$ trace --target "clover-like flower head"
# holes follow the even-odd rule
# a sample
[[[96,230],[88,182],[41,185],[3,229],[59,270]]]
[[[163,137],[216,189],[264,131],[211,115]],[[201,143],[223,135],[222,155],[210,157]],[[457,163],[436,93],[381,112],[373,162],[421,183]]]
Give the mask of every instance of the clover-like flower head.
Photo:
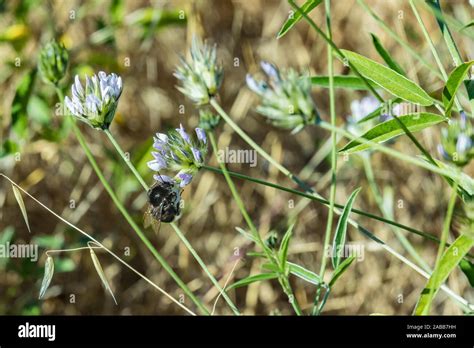
[[[247,74],[246,81],[248,87],[262,98],[261,102],[256,111],[268,118],[275,126],[288,129],[293,129],[294,133],[302,129],[305,125],[319,122],[319,116],[314,102],[311,96],[311,82],[309,76],[303,76],[292,69],[282,72],[274,65],[268,62],[262,61],[261,66],[267,77],[267,81],[257,80],[249,74]]]
[[[181,85],[176,88],[197,104],[202,105],[208,104],[211,98],[217,94],[223,78],[223,69],[221,65],[217,63],[216,45],[212,46],[202,42],[194,36],[190,52],[191,56],[191,61],[187,61],[181,56],[180,62],[174,74],[177,79],[181,81]]]
[[[474,156],[474,133],[472,129],[472,126],[468,120],[464,112],[460,112],[460,119],[451,119],[447,128],[443,128],[441,131],[441,142],[438,146],[438,152],[447,160],[461,167],[467,165]]]
[[[179,126],[181,127],[171,131],[167,134],[161,133],[157,133],[153,145],[155,151],[152,152],[153,160],[147,163],[150,169],[158,173],[153,177],[160,182],[164,176],[159,172],[165,170],[177,172],[173,180],[183,187],[189,184],[194,176],[204,163],[207,152],[207,140],[205,131],[200,128],[195,129],[196,138],[191,137],[186,131],[182,125]]]
[[[67,69],[69,57],[68,53],[64,45],[57,42],[53,40],[45,45],[41,50],[39,55],[38,68],[42,78],[44,82],[54,84],[52,85],[57,85],[61,79],[65,76]]]
[[[86,83],[84,89],[77,74],[75,77],[74,83],[71,88],[72,98],[66,96],[65,100],[65,104],[72,114],[80,120],[85,122],[94,128],[103,129],[108,129],[115,115],[115,113],[122,90],[122,78],[114,73],[108,74],[102,71],[90,78],[86,75]]]

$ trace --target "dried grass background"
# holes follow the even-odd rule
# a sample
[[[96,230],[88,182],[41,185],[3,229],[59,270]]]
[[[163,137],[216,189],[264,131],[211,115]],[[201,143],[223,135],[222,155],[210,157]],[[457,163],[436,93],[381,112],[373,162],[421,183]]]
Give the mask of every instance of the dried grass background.
[[[327,74],[326,44],[303,20],[279,41],[275,38],[291,7],[284,1],[204,1],[125,1],[125,16],[143,7],[185,10],[188,22],[159,28],[149,39],[141,40],[138,26],[125,26],[114,31],[115,44],[94,45],[91,41],[99,19],[110,25],[109,1],[44,1],[24,18],[15,18],[13,11],[21,2],[9,1],[0,17],[0,32],[16,23],[27,23],[28,34],[19,53],[6,43],[0,43],[1,71],[0,80],[2,137],[8,136],[12,101],[17,83],[28,68],[34,66],[40,46],[52,37],[48,25],[54,23],[71,54],[70,68],[88,64],[92,69],[120,73],[124,82],[124,89],[112,130],[124,149],[134,156],[155,133],[183,124],[192,128],[199,122],[193,105],[175,89],[176,81],[172,74],[180,54],[185,52],[194,33],[217,43],[219,56],[226,72],[220,95],[223,106],[250,136],[275,158],[297,174],[302,170],[330,136],[326,131],[310,127],[293,136],[266,123],[254,110],[256,100],[245,86],[245,73],[258,73],[259,60],[269,60],[281,67],[292,67],[323,75]],[[177,298],[181,291],[138,239],[103,189],[72,134],[58,144],[35,135],[35,124],[30,124],[31,139],[22,148],[20,161],[1,159],[0,168],[42,202],[97,238],[120,255],[128,246],[132,254],[123,258]],[[37,301],[45,257],[41,247],[39,263],[10,259],[9,266],[0,271],[0,314],[38,313],[45,314],[183,314],[179,308],[105,254],[98,254],[119,303],[117,307],[103,290],[87,251],[62,255],[73,259],[75,270],[55,274],[46,300]],[[410,314],[426,280],[350,227],[348,241],[365,246],[365,260],[355,263],[334,288],[324,314]],[[202,170],[184,192],[185,210],[178,224],[216,277],[226,277],[231,269],[234,248],[248,248],[247,242],[234,228],[246,226],[222,176]],[[302,198],[251,183],[234,180],[262,236],[273,230],[284,232],[288,216],[295,213],[288,200],[300,207],[289,259],[315,271],[319,270],[327,208],[315,202],[305,204]],[[439,177],[381,154],[371,157],[378,186],[394,188],[396,221],[439,236],[450,190]],[[394,57],[408,71],[408,76],[430,90],[442,88],[442,84],[407,53],[353,0],[332,1],[334,41],[339,46],[378,60],[370,38],[370,31],[378,35]],[[9,225],[15,228],[14,243],[28,243],[36,236],[53,236],[63,247],[84,244],[86,240],[25,197],[32,234],[28,233],[9,185],[3,180],[0,184],[0,232]],[[146,197],[122,164],[103,134],[81,124],[95,156],[129,211],[140,222]],[[163,224],[158,235],[147,230],[148,237],[186,283],[211,308],[217,292],[170,227]],[[367,3],[394,30],[407,40],[423,56],[435,64],[407,1],[372,0]],[[239,309],[246,314],[292,314],[291,307],[276,281],[267,281],[232,292]],[[339,156],[337,202],[343,203],[355,187],[363,187],[355,207],[380,215],[365,178],[361,161],[354,156],[348,162]],[[229,169],[290,187],[294,185],[259,157],[254,169],[247,164],[229,164]],[[325,197],[329,196],[329,158],[301,175]],[[434,17],[423,8],[422,16],[448,70],[453,69]],[[361,92],[338,90],[336,94],[338,123],[342,125],[349,112],[350,102],[367,94]],[[220,148],[249,149],[247,145],[224,123],[217,130]],[[402,250],[392,231],[385,225],[357,216],[357,220],[398,250]],[[407,235],[418,252],[433,266],[438,245],[416,236]],[[292,278],[295,293],[303,309],[310,309],[315,287]],[[464,23],[472,17],[472,9],[466,0],[446,3],[446,11]],[[449,287],[472,301],[474,297],[463,274],[456,270],[449,279]],[[246,257],[236,268],[233,280],[259,271],[261,261]],[[434,314],[460,314],[458,307],[440,292],[433,308]],[[420,140],[435,155],[440,129],[435,127],[418,135]],[[323,118],[328,119],[328,91],[315,87],[313,95]],[[463,55],[473,60],[472,43],[467,37],[455,36]],[[417,156],[417,149],[403,136],[393,146],[400,151]],[[57,100],[48,87],[38,81],[37,87],[53,107]],[[322,5],[310,14],[315,21],[323,27],[324,9]],[[18,56],[23,59],[21,68],[9,68],[4,64]],[[215,311],[220,314],[231,314],[222,298]],[[336,60],[335,74],[346,74],[348,69]],[[68,19],[72,8],[82,15],[75,20]],[[217,166],[214,156],[208,155],[209,163]],[[69,208],[71,198],[76,201],[76,209]],[[179,114],[180,104],[185,106],[185,114]],[[70,294],[75,294],[76,303],[70,303]],[[400,199],[404,208],[396,208]],[[64,84],[71,82],[71,72]],[[52,117],[54,125],[61,121]],[[128,58],[131,66],[123,65]]]

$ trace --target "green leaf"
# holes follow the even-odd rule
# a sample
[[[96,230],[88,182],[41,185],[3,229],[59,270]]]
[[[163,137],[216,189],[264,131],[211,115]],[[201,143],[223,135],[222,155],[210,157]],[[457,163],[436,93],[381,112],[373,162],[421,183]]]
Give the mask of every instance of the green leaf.
[[[345,56],[354,67],[356,67],[363,76],[372,81],[392,94],[405,100],[410,102],[419,104],[425,106],[433,105],[433,100],[422,88],[412,81],[401,75],[395,71],[377,62],[351,51],[341,50]]]
[[[402,75],[406,76],[406,74],[399,64],[394,60],[386,49],[385,49],[380,40],[375,34],[371,33],[373,43],[375,48],[379,54],[388,66],[393,70]]]
[[[353,204],[358,193],[360,192],[361,188],[358,188],[352,192],[340,216],[337,226],[333,241],[332,262],[334,269],[337,269],[340,263],[341,259],[341,255],[345,244],[347,228],[347,223]]]
[[[261,265],[262,270],[271,272],[276,273],[277,273],[280,271],[279,266],[273,263],[269,263],[269,262]]]
[[[90,248],[90,252],[93,263],[105,289],[110,293],[116,305],[117,305],[117,302],[110,286],[108,282],[104,272],[96,255],[92,248]]]
[[[474,179],[465,173],[464,172],[460,172],[455,168],[441,161],[434,159],[438,167],[453,174],[446,176],[447,180],[451,187],[456,187],[455,183],[459,176],[458,189],[458,193],[465,199],[470,199],[474,194]],[[421,159],[427,162],[429,161],[423,156],[420,156]]]
[[[460,31],[464,30],[470,27],[474,26],[474,20],[472,20],[469,22],[461,28],[458,30]]]
[[[461,269],[466,276],[472,288],[473,286],[474,288],[474,264],[468,260],[464,259],[463,258],[459,264],[459,265]]]
[[[473,239],[466,235],[460,235],[443,254],[440,260],[438,267],[434,270],[429,279],[419,298],[416,306],[414,312],[415,315],[425,315],[429,314],[429,310],[432,300],[438,291],[440,287],[446,280],[450,274],[474,245],[474,239]],[[433,293],[432,297],[430,295],[430,291]]]
[[[292,14],[283,25],[278,34],[277,35],[277,39],[278,39],[284,36],[302,17],[302,16],[298,11],[297,13],[291,12]],[[303,6],[301,6],[301,11],[306,14],[307,14],[316,7],[323,1],[321,0],[307,0]]]
[[[355,139],[351,141],[338,152],[345,152],[352,153],[361,151],[370,148],[371,144],[364,143],[363,141],[371,141],[377,143],[381,143],[397,136],[405,133],[396,119],[392,119],[377,125],[365,133],[358,139],[362,140]],[[418,113],[416,114],[409,114],[398,117],[399,120],[413,133],[447,120],[445,117],[436,114],[428,113]]]
[[[21,137],[23,138],[26,136],[28,129],[28,123],[27,108],[28,104],[34,85],[37,70],[33,69],[25,75],[23,77],[17,87],[16,90],[12,105],[11,114],[12,121],[11,122],[13,130]]]
[[[445,108],[445,113],[447,117],[450,117],[451,112],[454,102],[457,91],[461,85],[474,62],[474,61],[467,62],[460,65],[453,70],[450,75],[443,90],[442,96],[442,100]]]
[[[44,296],[46,291],[49,286],[53,276],[54,272],[54,261],[52,257],[48,256],[45,263],[45,271],[42,283],[40,290],[39,299],[42,299]]]
[[[312,284],[316,285],[320,285],[322,282],[320,276],[313,272],[297,264],[290,262],[288,262],[290,273]]]
[[[14,194],[15,198],[19,206],[24,220],[28,230],[30,234],[31,232],[31,231],[25,206],[21,193],[18,188],[14,185],[12,183],[12,187]]]
[[[334,88],[343,88],[357,90],[368,90],[368,86],[364,83],[363,79],[357,76],[347,75],[335,75],[334,78]],[[311,81],[312,85],[329,88],[329,76],[312,76]]]
[[[344,260],[345,261],[341,262],[335,270],[333,274],[329,283],[329,287],[332,287],[338,279],[346,270],[352,263],[355,259],[355,256],[352,255]]]
[[[260,274],[259,274],[247,277],[236,282],[229,286],[226,290],[228,290],[248,285],[255,282],[274,279],[278,278],[278,274],[276,273],[262,273]]]
[[[289,245],[292,235],[294,224],[291,224],[287,230],[285,234],[282,239],[279,250],[279,255],[282,269],[286,271],[286,264]]]

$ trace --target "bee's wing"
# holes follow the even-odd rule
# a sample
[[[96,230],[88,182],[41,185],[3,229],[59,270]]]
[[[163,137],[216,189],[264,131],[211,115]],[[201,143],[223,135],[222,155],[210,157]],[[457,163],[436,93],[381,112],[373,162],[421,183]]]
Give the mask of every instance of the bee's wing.
[[[161,225],[161,219],[160,221],[162,207],[159,208],[159,213],[157,217],[157,219],[153,216],[151,212],[154,208],[150,206],[147,210],[144,215],[144,227],[147,228],[151,226],[153,226],[152,227],[156,234],[160,231]]]

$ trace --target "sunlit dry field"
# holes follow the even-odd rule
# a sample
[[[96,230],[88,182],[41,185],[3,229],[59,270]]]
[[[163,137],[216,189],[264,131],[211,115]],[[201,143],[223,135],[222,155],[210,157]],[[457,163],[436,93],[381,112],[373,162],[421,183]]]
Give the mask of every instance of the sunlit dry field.
[[[474,310],[472,251],[474,218],[472,205],[474,140],[471,123],[474,113],[472,0],[441,1],[441,10],[422,1],[339,0],[319,1],[97,1],[0,1],[0,113],[1,117],[0,184],[0,314],[235,315],[468,314]],[[150,186],[165,188],[152,199]],[[86,76],[98,78],[86,87]],[[367,122],[359,121],[378,109]]]

